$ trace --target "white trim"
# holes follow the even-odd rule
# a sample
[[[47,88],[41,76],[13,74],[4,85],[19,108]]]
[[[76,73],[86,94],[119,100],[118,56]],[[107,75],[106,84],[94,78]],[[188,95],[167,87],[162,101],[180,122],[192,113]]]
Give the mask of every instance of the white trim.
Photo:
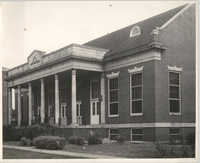
[[[129,37],[131,38],[136,36],[141,35],[141,28],[137,25],[135,26],[133,26],[130,31]]]
[[[119,75],[120,71],[116,72],[111,72],[111,73],[106,75],[107,78],[110,79],[114,78],[119,77]]]
[[[185,12],[192,4],[188,4],[187,6],[182,9],[170,19],[160,27],[160,29],[164,29],[166,27],[172,22],[179,16]]]
[[[133,65],[154,60],[159,60],[160,62],[161,58],[161,53],[153,50],[150,51],[141,53],[137,55],[133,55],[131,56],[125,57],[119,60],[114,60],[106,63],[104,69],[105,67],[105,71],[110,71],[116,69],[122,68],[123,67],[127,67]]]
[[[141,113],[132,113],[129,115],[134,116],[143,116],[143,112]]]
[[[135,135],[142,135],[143,140],[144,140],[144,132],[143,128],[131,128],[130,130],[131,134],[130,132],[130,138],[131,142],[135,143],[139,142],[143,142],[143,141],[139,141],[135,140],[137,141],[133,140],[132,139],[133,133],[132,130],[137,129],[141,129],[142,130],[142,134],[133,134]]]
[[[169,115],[176,115],[177,116],[181,115],[182,110],[181,107],[182,109],[181,101],[182,103],[181,94],[181,84],[180,75],[180,71],[173,71],[169,70],[168,73],[168,101]],[[179,85],[174,85],[177,86],[179,89],[179,98],[174,98],[175,101],[176,100],[179,101],[179,112],[170,112],[170,100],[172,100],[174,99],[173,98],[170,98],[170,86],[173,86],[172,84],[170,85],[170,81],[169,76],[170,72],[174,73],[178,73],[179,75]]]
[[[130,82],[129,80],[130,97],[129,95],[130,99],[129,100],[130,106],[129,110],[130,112],[130,116],[143,116],[143,66],[139,67],[141,68],[136,68],[136,67],[133,69],[131,69],[135,71],[133,72],[130,73],[129,71],[130,74],[129,77]],[[132,76],[133,74],[137,74],[138,73],[142,73],[142,85],[141,83],[142,91],[142,96],[141,94],[142,98],[137,100],[141,101],[140,100],[142,101],[142,112],[140,113],[132,113],[132,101],[138,101],[136,100],[132,100],[132,87],[133,89],[132,84]],[[138,71],[135,70],[140,70]],[[135,87],[137,87],[136,85]]]
[[[183,68],[182,67],[178,67],[175,65],[176,66],[172,66],[168,65],[168,70],[173,71],[179,71],[179,72],[183,70]]]
[[[196,123],[192,122],[193,123],[168,123],[162,122],[158,122],[156,123],[134,123],[118,124],[103,124],[89,125],[79,126],[79,128],[153,128],[158,127],[164,128],[183,127],[196,127]],[[66,128],[76,128],[78,127],[74,126],[68,125],[70,126],[63,126]]]
[[[108,100],[107,98],[108,102],[108,117],[111,117],[109,118],[114,117],[119,117],[119,78],[119,72],[115,73],[116,74],[118,74],[118,75],[115,75],[113,78],[113,76],[107,79],[109,80],[107,81],[108,83]],[[118,105],[118,114],[114,114],[110,115],[110,79],[114,79],[117,78],[118,82],[118,90],[117,88],[118,94],[118,102],[116,102]]]
[[[133,69],[128,69],[128,72],[132,74],[133,73],[139,72],[142,71],[144,66],[138,67],[135,66]]]

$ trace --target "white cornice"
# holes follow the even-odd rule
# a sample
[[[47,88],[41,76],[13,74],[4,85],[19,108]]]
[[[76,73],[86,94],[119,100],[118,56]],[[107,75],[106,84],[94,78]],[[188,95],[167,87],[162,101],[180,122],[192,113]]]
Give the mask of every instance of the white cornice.
[[[143,70],[143,66],[139,67],[136,67],[136,66],[132,69],[128,69],[128,72],[131,73],[135,73]]]
[[[172,66],[168,65],[168,70],[173,71],[182,71],[184,69],[182,67]]]
[[[156,51],[151,50],[153,51],[144,52],[138,55],[134,55],[127,57],[125,57],[120,60],[107,62],[104,68],[105,68],[105,71],[108,71],[121,68],[123,67],[127,67],[128,66],[137,64],[146,62],[154,60],[161,60],[161,53]]]
[[[118,77],[120,72],[119,71],[117,72],[113,72],[109,74],[106,75],[107,78],[113,78]]]

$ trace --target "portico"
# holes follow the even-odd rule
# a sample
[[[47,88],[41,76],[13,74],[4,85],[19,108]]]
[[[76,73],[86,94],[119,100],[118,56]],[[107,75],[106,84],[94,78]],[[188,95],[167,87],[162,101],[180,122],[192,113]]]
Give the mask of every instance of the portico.
[[[69,125],[74,126],[80,125],[99,124],[105,122],[105,96],[104,89],[105,85],[101,62],[104,54],[107,50],[101,49],[95,49],[90,47],[73,44],[59,51],[53,52],[55,54],[44,54],[44,52],[34,51],[28,58],[28,63],[9,71],[8,77],[9,81],[9,89],[14,89],[17,96],[15,99],[17,115],[17,126],[28,125],[32,125],[38,123],[44,123],[59,126],[65,126]],[[12,107],[12,95],[8,97]],[[25,93],[21,96],[22,88]],[[22,113],[26,109],[26,114]],[[57,62],[60,56],[60,62]],[[80,56],[85,53],[84,57]],[[48,63],[46,58],[49,58]],[[11,116],[12,109],[9,116]],[[93,84],[95,80],[95,85]]]

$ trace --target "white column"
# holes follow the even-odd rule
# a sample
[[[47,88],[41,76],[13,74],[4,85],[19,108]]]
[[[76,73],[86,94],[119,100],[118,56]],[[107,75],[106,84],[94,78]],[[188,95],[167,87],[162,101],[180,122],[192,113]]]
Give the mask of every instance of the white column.
[[[101,105],[101,123],[105,123],[105,74],[103,73],[102,72],[100,81],[101,87],[100,85],[101,89],[101,94],[102,98]]]
[[[22,87],[18,86],[18,95],[17,93],[18,99],[18,122],[17,120],[18,123],[18,127],[22,126],[21,125],[21,88]]]
[[[57,73],[55,76],[55,124],[57,124],[58,126],[59,120],[59,79]]]
[[[44,79],[41,79],[41,106],[40,111],[41,123],[44,123],[45,113],[45,96],[44,83]]]
[[[11,119],[12,107],[12,88],[8,88],[8,118],[7,116],[8,120],[8,125],[12,124],[11,123]]]
[[[28,89],[29,93],[28,91],[29,94],[28,98],[29,96],[29,104],[28,117],[28,123],[30,127],[32,123],[32,87],[31,83],[32,82],[28,83]]]
[[[72,84],[71,82],[72,86],[72,99],[71,97],[72,101],[72,125],[73,125],[77,124],[77,120],[76,105],[76,70],[72,70]]]

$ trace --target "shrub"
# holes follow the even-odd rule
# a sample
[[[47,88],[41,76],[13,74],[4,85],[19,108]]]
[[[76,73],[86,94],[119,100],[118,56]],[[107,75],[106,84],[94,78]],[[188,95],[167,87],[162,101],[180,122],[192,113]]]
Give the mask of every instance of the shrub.
[[[68,141],[70,144],[83,145],[84,145],[85,141],[83,137],[76,136],[72,136],[70,137],[69,137]]]
[[[24,137],[23,136],[20,140],[20,145],[25,146],[31,146],[32,145],[32,141],[31,140]]]
[[[88,139],[88,145],[101,144],[102,144],[102,139],[98,138],[97,136],[93,135],[94,136],[89,136]]]
[[[191,145],[191,147],[194,151],[195,149],[195,133],[192,133],[186,136],[186,143],[190,145]]]
[[[65,145],[65,138],[57,136],[40,136],[35,138],[34,137],[33,144],[35,146],[37,147],[35,148],[48,149],[63,149]]]
[[[160,142],[156,142],[155,145],[156,148],[158,152],[159,152],[162,157],[166,156],[167,151],[164,147]]]
[[[117,142],[120,143],[124,143],[125,141],[125,137],[121,136],[117,137]]]

